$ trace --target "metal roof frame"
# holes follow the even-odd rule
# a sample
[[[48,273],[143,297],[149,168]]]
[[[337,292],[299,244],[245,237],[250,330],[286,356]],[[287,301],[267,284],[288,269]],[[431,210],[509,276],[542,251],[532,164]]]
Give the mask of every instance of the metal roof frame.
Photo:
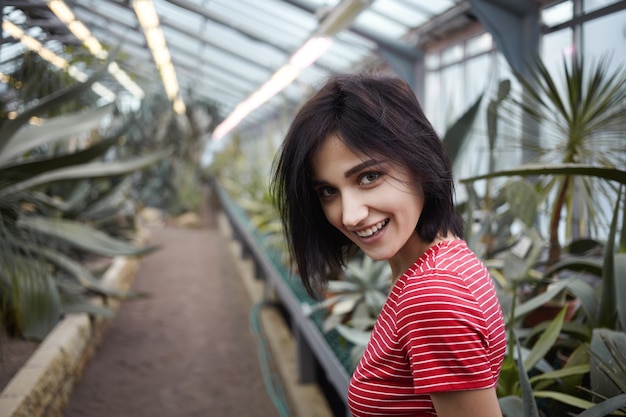
[[[191,90],[196,98],[216,103],[225,117],[240,103],[253,93],[280,68],[316,29],[324,18],[340,0],[169,0],[153,0],[167,43],[183,97]],[[353,71],[368,59],[378,56],[381,48],[414,60],[420,53],[407,39],[411,32],[435,16],[463,4],[466,0],[442,0],[434,3],[429,0],[368,0],[372,3],[344,30],[335,35],[333,44],[326,54],[300,75],[299,84],[312,85],[331,73]],[[146,92],[163,91],[159,75],[134,12],[132,0],[65,0],[66,4],[102,44],[112,48],[119,47],[119,64]],[[3,0],[3,18],[20,10],[23,16],[16,24],[24,29],[41,28],[38,39],[45,44],[54,41],[64,44],[78,44],[78,40],[48,8],[46,0]],[[279,110],[272,107],[288,101],[296,103],[301,100],[304,89],[289,87],[282,92],[283,99],[267,101],[261,114],[270,115]],[[124,94],[123,88],[112,79],[105,84],[117,93]],[[3,34],[2,48],[16,41]],[[242,124],[258,122],[260,117],[247,117]],[[4,54],[0,52],[0,70],[5,70]]]

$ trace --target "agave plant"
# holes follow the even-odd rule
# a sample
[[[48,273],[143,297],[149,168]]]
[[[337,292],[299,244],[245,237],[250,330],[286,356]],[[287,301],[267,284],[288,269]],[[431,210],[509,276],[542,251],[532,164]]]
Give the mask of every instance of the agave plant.
[[[1,311],[5,324],[15,333],[29,338],[42,339],[64,313],[71,311],[87,311],[102,314],[109,314],[106,309],[94,305],[85,297],[91,292],[114,296],[127,296],[101,284],[99,279],[76,259],[76,253],[92,253],[100,256],[141,255],[153,251],[153,247],[139,247],[127,241],[113,238],[85,221],[69,220],[77,214],[89,187],[87,180],[118,178],[153,164],[167,155],[165,151],[126,161],[104,161],[103,155],[118,141],[120,131],[101,139],[92,135],[92,145],[76,150],[61,145],[77,135],[96,131],[103,119],[112,116],[113,107],[106,106],[51,118],[39,125],[27,125],[31,117],[44,115],[48,109],[57,107],[89,88],[103,73],[98,73],[84,83],[80,83],[43,98],[12,120],[4,120],[0,134],[0,242],[0,269]],[[102,200],[82,207],[92,215],[103,212],[105,205]],[[70,184],[72,192],[62,199],[57,192],[61,183]]]
[[[353,344],[350,354],[353,366],[357,363],[364,351],[377,317],[385,303],[391,287],[391,270],[387,262],[381,261],[375,261],[359,251],[347,264],[340,279],[329,280],[327,290],[328,294],[327,298],[309,307],[309,314],[319,310],[326,310],[326,314],[321,328],[325,333],[336,329],[340,335]]]
[[[351,327],[362,330],[371,330],[375,321],[385,302],[391,286],[391,271],[387,262],[373,260],[363,254],[359,254],[349,261],[340,279],[329,281],[327,290],[328,294],[327,298],[315,305],[314,309],[329,308],[329,313],[324,322],[323,331],[329,331],[341,324],[347,324]]]

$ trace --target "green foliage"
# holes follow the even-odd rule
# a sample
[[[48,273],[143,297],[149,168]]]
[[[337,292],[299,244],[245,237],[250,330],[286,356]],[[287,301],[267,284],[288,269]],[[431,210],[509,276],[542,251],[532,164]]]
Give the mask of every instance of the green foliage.
[[[391,287],[391,270],[387,262],[373,260],[359,251],[347,264],[340,278],[328,281],[328,295],[326,299],[311,306],[311,312],[318,310],[325,310],[326,314],[322,328],[325,333],[336,329],[342,337],[353,344],[350,354],[354,366],[361,357],[368,342],[375,322],[385,303]]]
[[[626,297],[626,256],[619,251],[623,246],[626,214],[621,199],[626,172],[621,169],[624,165],[626,79],[623,72],[608,75],[604,61],[592,66],[590,73],[579,58],[570,66],[564,64],[565,81],[560,85],[539,61],[530,79],[521,80],[526,98],[515,103],[527,114],[532,116],[544,130],[545,148],[536,150],[542,159],[538,162],[462,180],[468,187],[469,200],[465,207],[480,221],[469,227],[468,242],[483,259],[499,288],[499,296],[506,314],[509,346],[498,384],[498,395],[506,415],[528,417],[537,413],[525,406],[538,403],[547,415],[564,415],[586,410],[581,416],[601,416],[625,406],[623,385],[624,354],[616,349],[624,335],[626,324],[622,300]],[[580,210],[589,222],[595,213],[593,193],[599,193],[614,208],[611,220],[604,229],[606,242],[602,243],[588,237],[570,243],[564,253],[557,238],[562,212],[568,213],[565,228],[568,232],[575,201],[587,204]],[[543,308],[548,303],[564,306],[557,316],[529,328],[524,327],[524,318]],[[488,180],[498,176],[506,180],[493,199],[488,193],[483,200],[474,192],[473,183],[478,180]],[[551,224],[546,236],[536,228],[539,209],[547,201]],[[575,298],[580,307],[575,316],[567,318],[566,296]],[[611,351],[598,341],[612,339]],[[622,220],[622,231],[618,238],[618,220]],[[517,334],[524,343],[516,348]],[[491,126],[497,126],[497,119],[492,116]],[[533,179],[533,183],[519,177]],[[589,282],[597,282],[596,289]]]
[[[188,211],[199,212],[202,205],[202,188],[204,180],[200,165],[200,157],[203,153],[207,134],[220,122],[219,109],[215,104],[201,101],[190,100],[186,103],[187,111],[183,116],[174,112],[171,102],[164,96],[154,95],[145,98],[130,123],[129,127],[124,136],[124,146],[120,151],[120,157],[135,158],[144,154],[158,152],[163,149],[170,149],[171,153],[168,157],[149,167],[136,183],[138,198],[142,205],[161,209],[170,214],[176,215]]]
[[[522,86],[523,97],[515,102],[517,106],[540,125],[542,132],[542,147],[534,150],[539,154],[539,163],[547,166],[550,171],[542,173],[529,173],[519,175],[538,175],[537,186],[542,198],[550,198],[549,264],[559,261],[562,245],[559,239],[563,209],[568,220],[564,223],[566,239],[571,237],[570,229],[574,211],[578,210],[584,220],[592,224],[592,231],[603,224],[597,214],[602,212],[595,194],[611,196],[616,193],[610,182],[598,181],[597,177],[609,173],[611,168],[615,169],[626,166],[626,73],[623,67],[611,73],[608,57],[588,64],[580,54],[570,62],[564,57],[559,78],[550,73],[541,60],[536,59],[534,69],[527,77],[516,74]],[[591,170],[595,172],[581,175],[569,170],[559,170],[560,166]],[[609,200],[607,204],[613,204],[615,200]]]
[[[477,99],[447,130],[442,140],[452,165],[457,160],[466,143],[466,140],[470,132],[479,111],[483,97],[482,93]]]
[[[102,121],[112,117],[112,105],[46,119],[39,125],[26,125],[33,116],[47,116],[50,110],[61,108],[85,92],[103,73],[98,73],[86,82],[73,85],[23,106],[24,110],[13,119],[3,121],[0,137],[0,304],[3,325],[12,333],[34,339],[42,339],[66,312],[83,311],[101,314],[111,314],[108,310],[90,303],[88,297],[94,293],[110,296],[124,297],[133,295],[120,293],[104,286],[96,275],[82,265],[86,256],[139,256],[155,248],[138,248],[128,242],[129,236],[114,238],[96,228],[105,224],[110,228],[118,222],[125,199],[120,199],[122,177],[151,165],[167,156],[167,150],[131,160],[109,160],[121,134],[111,123],[111,136],[101,139],[97,129],[104,127]],[[93,216],[105,215],[96,222],[90,222]],[[134,216],[132,209],[126,216]]]
[[[251,222],[256,228],[268,250],[275,253],[282,254],[282,260],[285,266],[289,266],[288,255],[283,233],[283,227],[277,214],[273,198],[269,191],[269,188],[262,175],[250,175],[254,179],[248,182],[241,183],[228,177],[224,177],[219,180],[221,184],[245,211],[250,218]]]
[[[15,70],[8,74],[10,89],[5,93],[0,102],[0,127],[4,127],[4,122],[9,120],[8,116],[9,112],[23,112],[25,108],[31,106],[43,97],[52,97],[60,91],[75,82],[67,72],[59,70],[43,59],[38,53],[29,50],[14,58]],[[74,112],[89,107],[96,101],[98,96],[90,88],[90,84],[81,92],[63,100],[45,110],[45,117],[51,117],[60,115],[70,112]],[[88,57],[83,55],[83,59]],[[75,61],[71,58],[70,62]]]
[[[375,261],[360,253],[349,261],[340,279],[330,280],[328,284],[328,295],[326,299],[313,306],[313,310],[324,308],[329,310],[323,326],[323,331],[329,331],[341,324],[348,324],[355,329],[371,331],[375,321],[385,302],[391,286],[391,271],[387,262]]]

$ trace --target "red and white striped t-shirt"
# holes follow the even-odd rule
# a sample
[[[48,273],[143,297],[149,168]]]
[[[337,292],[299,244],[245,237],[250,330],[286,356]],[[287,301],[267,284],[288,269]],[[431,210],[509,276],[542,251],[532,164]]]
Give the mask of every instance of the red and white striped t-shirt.
[[[391,416],[431,416],[436,415],[429,393],[490,388],[496,385],[506,347],[506,338],[503,318],[493,283],[486,268],[462,240],[444,241],[433,246],[414,263],[394,285],[373,329],[370,341],[352,377],[348,395],[349,407],[354,417]]]

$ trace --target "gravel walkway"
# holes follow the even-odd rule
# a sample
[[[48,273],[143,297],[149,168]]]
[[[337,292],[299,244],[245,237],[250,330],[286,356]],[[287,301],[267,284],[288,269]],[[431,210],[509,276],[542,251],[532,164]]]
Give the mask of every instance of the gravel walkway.
[[[88,365],[82,379],[77,385],[64,417],[201,417],[272,417],[278,415],[265,389],[257,356],[257,346],[249,327],[250,301],[231,261],[226,242],[217,229],[209,225],[199,229],[189,229],[166,226],[149,228],[150,244],[160,245],[161,249],[145,258],[133,284],[135,290],[150,293],[149,298],[125,302],[105,334],[102,344]]]

